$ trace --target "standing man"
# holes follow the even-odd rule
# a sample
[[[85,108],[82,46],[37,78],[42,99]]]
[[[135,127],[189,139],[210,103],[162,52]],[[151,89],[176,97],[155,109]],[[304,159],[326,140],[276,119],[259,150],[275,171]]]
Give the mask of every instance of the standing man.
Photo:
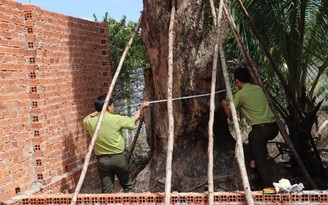
[[[136,123],[140,117],[142,110],[149,105],[149,102],[143,102],[135,115],[131,118],[114,114],[114,107],[113,100],[110,98],[106,112],[104,114],[103,119],[94,147],[94,151],[97,159],[99,175],[101,180],[102,188],[102,193],[113,193],[114,190],[115,174],[118,178],[120,184],[125,192],[133,192],[133,188],[132,181],[130,177],[128,165],[126,157],[123,153],[125,149],[125,144],[122,129],[134,129]],[[94,104],[96,111],[88,115],[83,121],[84,126],[91,136],[94,134],[98,120],[106,98],[106,94],[98,97]]]
[[[268,153],[267,148],[267,142],[273,139],[277,136],[278,132],[278,128],[275,122],[275,117],[270,108],[264,93],[261,87],[250,83],[250,75],[247,69],[243,68],[237,68],[234,73],[235,83],[239,90],[234,96],[234,102],[236,109],[240,109],[241,112],[246,119],[246,122],[253,128],[249,134],[249,143],[253,160],[252,160],[249,167],[257,168],[260,175],[263,187],[273,187],[272,171],[269,163],[267,160]],[[221,105],[224,109],[227,115],[231,115],[231,111],[227,104],[225,100],[221,101]]]

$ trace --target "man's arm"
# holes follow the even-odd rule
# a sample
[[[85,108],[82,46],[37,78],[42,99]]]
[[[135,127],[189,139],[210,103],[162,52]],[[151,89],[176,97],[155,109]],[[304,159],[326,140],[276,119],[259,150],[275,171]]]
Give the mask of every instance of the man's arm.
[[[144,108],[149,106],[149,102],[148,101],[144,101],[141,105],[136,113],[133,118],[135,123],[138,121],[141,115],[141,113]]]
[[[230,116],[231,114],[231,110],[228,106],[225,100],[222,100],[221,102],[221,106],[222,106],[227,116]]]

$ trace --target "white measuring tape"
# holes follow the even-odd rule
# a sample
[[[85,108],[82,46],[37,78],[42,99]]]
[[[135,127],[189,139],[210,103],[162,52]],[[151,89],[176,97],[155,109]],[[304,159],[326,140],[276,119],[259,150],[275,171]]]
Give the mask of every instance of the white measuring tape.
[[[212,93],[205,93],[207,94],[202,94],[189,96],[174,98],[172,98],[172,101],[186,99],[195,98],[208,96]],[[166,99],[161,99],[163,100],[159,100],[147,101],[151,104],[156,103],[169,101]],[[215,92],[215,94],[221,93],[226,91],[225,88],[224,90],[220,90]]]
[[[180,97],[176,98],[172,98],[172,101],[179,100],[194,98],[209,96],[210,96],[211,93],[205,93],[207,94],[203,94],[188,96]],[[169,101],[166,99],[162,99],[160,100],[155,100],[149,101],[148,100],[149,104],[153,104],[163,102]],[[216,90],[215,94],[221,93],[226,91],[226,89],[221,90],[217,91]],[[128,106],[132,107],[135,107],[140,105],[140,103],[136,104],[132,104]],[[118,107],[120,107],[119,105]]]

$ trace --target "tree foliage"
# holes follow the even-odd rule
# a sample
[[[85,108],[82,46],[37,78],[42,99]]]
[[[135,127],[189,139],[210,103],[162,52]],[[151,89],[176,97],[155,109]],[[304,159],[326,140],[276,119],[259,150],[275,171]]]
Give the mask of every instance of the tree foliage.
[[[131,105],[139,103],[143,87],[144,87],[143,72],[144,68],[149,68],[148,58],[139,32],[136,36],[132,44],[126,57],[113,94],[115,99],[118,103],[119,107],[119,111],[123,112],[125,110],[127,111],[126,115],[130,115],[135,107],[130,107]],[[123,16],[121,20],[117,21],[109,16],[108,11],[103,18],[102,22],[108,24],[109,29],[110,55],[110,60],[112,76],[114,75],[119,64],[121,57],[126,46],[131,37],[137,23],[131,21],[127,22],[126,20],[126,16]],[[95,20],[98,21],[97,17],[94,15]],[[124,105],[127,105],[127,110]]]
[[[293,96],[286,95],[286,104],[290,103],[291,97],[300,102],[303,96],[302,89],[307,88],[308,97],[312,99],[316,93],[311,91],[318,86],[319,81],[309,80],[309,76],[313,79],[320,78],[328,66],[328,37],[326,34],[328,30],[328,0],[309,0],[295,1],[291,0],[281,1],[276,1],[270,0],[260,1],[246,0],[244,3],[256,24],[266,43],[269,47],[276,63],[285,77],[285,79]],[[238,8],[237,2],[233,2],[233,12],[245,42],[255,62],[262,68],[270,73],[270,67],[269,63],[265,57],[258,42],[254,37],[249,25]]]

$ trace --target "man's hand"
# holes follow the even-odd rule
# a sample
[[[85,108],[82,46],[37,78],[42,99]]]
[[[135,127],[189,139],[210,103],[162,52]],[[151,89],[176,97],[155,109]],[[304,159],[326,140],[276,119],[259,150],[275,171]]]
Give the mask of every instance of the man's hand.
[[[228,106],[227,105],[226,101],[224,100],[221,101],[221,106],[224,107]]]
[[[135,123],[139,120],[141,113],[144,108],[149,106],[150,103],[147,101],[143,101],[138,110],[134,116],[133,118],[135,122]]]
[[[231,110],[228,106],[226,101],[224,100],[221,101],[221,106],[222,106],[227,116],[230,116],[231,114]]]
[[[149,106],[150,103],[147,101],[143,101],[141,105],[141,109],[145,109],[144,108]]]

